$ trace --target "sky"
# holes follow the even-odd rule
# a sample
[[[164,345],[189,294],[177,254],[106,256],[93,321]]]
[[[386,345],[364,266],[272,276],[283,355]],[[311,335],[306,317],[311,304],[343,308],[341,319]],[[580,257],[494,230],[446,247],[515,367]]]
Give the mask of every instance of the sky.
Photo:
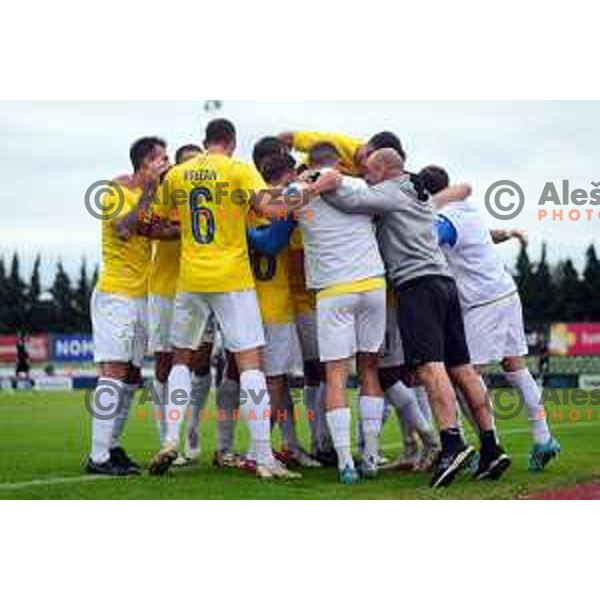
[[[432,163],[445,166],[454,180],[470,182],[490,227],[517,227],[529,230],[532,256],[537,258],[542,241],[547,241],[552,262],[571,256],[580,267],[586,246],[593,242],[600,224],[597,206],[593,222],[538,222],[538,200],[547,181],[571,180],[571,187],[592,190],[591,181],[600,182],[600,102],[362,101],[225,101],[219,115],[233,119],[239,131],[239,156],[249,159],[253,143],[261,136],[288,130],[309,130],[341,132],[367,139],[382,129],[397,132],[409,154],[407,167],[413,171]],[[192,101],[40,101],[22,102],[0,101],[0,204],[5,208],[0,225],[0,252],[6,259],[17,249],[27,272],[38,252],[42,255],[44,283],[48,284],[58,260],[62,260],[69,272],[75,274],[83,256],[93,266],[100,259],[100,224],[85,211],[84,192],[93,182],[130,171],[128,152],[132,142],[143,135],[158,135],[166,139],[172,152],[181,144],[200,141],[207,116],[203,109],[205,100]],[[527,204],[519,217],[509,222],[497,221],[486,212],[483,199],[490,184],[506,179],[518,182],[525,192]],[[507,265],[513,263],[517,248],[514,242],[501,249]]]

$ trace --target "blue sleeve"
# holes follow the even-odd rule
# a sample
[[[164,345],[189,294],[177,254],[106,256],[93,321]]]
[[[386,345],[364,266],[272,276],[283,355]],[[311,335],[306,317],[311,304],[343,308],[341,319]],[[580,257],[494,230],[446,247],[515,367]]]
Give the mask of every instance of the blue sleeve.
[[[254,229],[248,229],[248,238],[250,246],[261,254],[275,256],[283,250],[289,242],[291,236],[297,225],[296,221],[291,214],[287,219],[274,221],[266,226]]]
[[[457,244],[458,238],[458,233],[455,226],[453,224],[448,218],[443,215],[436,215],[436,224],[438,235],[439,244],[442,246],[447,246],[452,248]]]

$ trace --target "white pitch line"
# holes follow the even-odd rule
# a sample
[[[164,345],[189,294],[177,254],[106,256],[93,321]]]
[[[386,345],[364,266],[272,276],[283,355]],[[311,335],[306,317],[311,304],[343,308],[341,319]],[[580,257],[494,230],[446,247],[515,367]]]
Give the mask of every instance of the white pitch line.
[[[90,475],[86,476],[56,478],[38,479],[33,480],[0,484],[0,492],[3,491],[17,490],[31,487],[59,485],[63,484],[88,482],[95,481],[102,479],[106,480],[111,478],[98,475]]]

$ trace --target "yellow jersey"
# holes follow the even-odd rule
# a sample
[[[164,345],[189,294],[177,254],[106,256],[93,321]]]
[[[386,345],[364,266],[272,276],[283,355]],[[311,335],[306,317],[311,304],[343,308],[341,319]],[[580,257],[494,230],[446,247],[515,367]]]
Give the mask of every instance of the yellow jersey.
[[[252,249],[250,254],[257,296],[261,312],[262,319],[265,324],[286,324],[295,322],[294,306],[290,289],[289,272],[289,249],[286,248],[275,257],[262,254]]]
[[[116,219],[121,218],[135,210],[142,192],[140,188],[132,189],[123,184],[114,184],[122,190],[123,209],[117,214],[102,221],[102,268],[97,287],[99,292],[116,294],[134,298],[146,297],[148,290],[148,280],[151,258],[151,239],[135,235],[126,241],[121,240],[117,235],[114,225]],[[108,216],[113,208],[115,200],[113,196],[107,192],[102,199],[102,212]]]
[[[190,293],[220,293],[253,289],[254,283],[249,260],[246,227],[249,209],[253,198],[267,187],[255,167],[223,155],[203,154],[171,170],[166,179],[166,188],[171,205],[178,209],[181,228],[181,250],[180,273],[178,291]]]
[[[361,172],[356,162],[356,155],[358,151],[364,144],[361,140],[340,134],[336,133],[302,132],[295,132],[293,136],[293,141],[292,145],[295,150],[302,152],[309,152],[315,145],[326,142],[333,144],[337,149],[341,156],[341,161],[340,165],[343,173],[350,176],[361,176]]]
[[[292,297],[294,308],[294,314],[297,316],[308,314],[316,311],[316,293],[307,289],[304,259],[304,245],[302,231],[299,227],[293,233],[290,240],[289,253],[289,285]]]
[[[150,270],[148,291],[150,295],[156,295],[168,298],[174,298],[176,294],[180,268],[181,244],[179,240],[172,241],[156,240],[153,245],[153,256]]]

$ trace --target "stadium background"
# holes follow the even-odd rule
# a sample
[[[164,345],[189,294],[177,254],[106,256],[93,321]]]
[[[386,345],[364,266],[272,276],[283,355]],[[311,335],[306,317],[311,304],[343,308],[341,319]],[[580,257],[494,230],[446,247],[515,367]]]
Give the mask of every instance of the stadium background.
[[[40,390],[67,390],[93,387],[96,381],[93,360],[93,346],[90,327],[89,300],[98,275],[97,268],[91,270],[84,260],[77,274],[67,273],[61,263],[57,264],[53,282],[48,288],[42,286],[40,273],[43,257],[38,256],[28,277],[22,270],[17,253],[10,257],[0,257],[0,389],[7,390],[18,386],[27,387],[31,385]],[[530,361],[533,372],[542,378],[546,387],[594,389],[600,381],[600,263],[594,246],[588,247],[583,262],[578,255],[551,265],[547,258],[547,246],[543,244],[540,256],[532,258],[526,246],[522,247],[512,271],[518,284],[523,301],[526,325],[531,354]],[[30,380],[18,381],[15,375],[18,336],[23,334],[31,365]],[[498,369],[490,368],[487,374],[491,386],[504,385]],[[148,377],[152,377],[152,364],[149,356],[143,373]],[[584,264],[579,272],[574,263]]]

